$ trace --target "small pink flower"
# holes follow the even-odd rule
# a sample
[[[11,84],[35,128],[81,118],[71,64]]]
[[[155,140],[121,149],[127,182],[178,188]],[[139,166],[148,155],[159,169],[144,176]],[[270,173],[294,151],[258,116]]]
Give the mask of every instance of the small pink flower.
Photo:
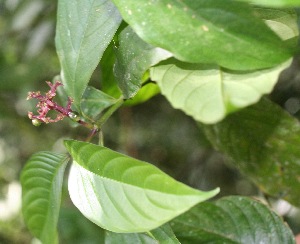
[[[34,92],[29,92],[27,98],[27,100],[34,98],[35,98],[39,101],[36,106],[38,108],[37,113],[38,111],[38,115],[34,115],[32,112],[28,112],[28,117],[33,120],[32,121],[34,125],[39,125],[41,122],[46,123],[50,123],[57,122],[61,120],[65,117],[70,117],[71,114],[73,114],[71,107],[73,101],[69,96],[68,101],[66,107],[62,107],[52,100],[56,95],[57,88],[63,84],[57,80],[53,85],[50,81],[45,82],[49,85],[50,89],[45,95],[41,95],[40,91]],[[47,117],[47,113],[52,110],[57,112],[56,118],[52,119],[51,117]]]

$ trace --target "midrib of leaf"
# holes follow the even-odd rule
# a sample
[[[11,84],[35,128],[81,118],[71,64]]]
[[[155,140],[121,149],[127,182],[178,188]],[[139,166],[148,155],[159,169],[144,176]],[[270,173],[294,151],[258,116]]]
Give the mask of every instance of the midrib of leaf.
[[[122,216],[123,220],[132,224],[132,229],[137,224],[122,210],[122,206],[116,202],[116,199],[110,195],[106,187],[112,183],[119,188],[123,189],[122,194],[125,195],[127,200],[126,205],[131,203],[131,207],[135,210],[132,210],[141,214],[142,218],[148,221],[153,222],[154,218],[149,218],[147,214],[140,210],[140,208],[136,209],[135,207],[136,205],[132,203],[126,195],[127,192],[132,191],[136,189],[137,192],[144,192],[143,196],[145,196],[149,204],[153,205],[156,208],[161,209],[164,211],[168,210],[177,212],[177,215],[185,211],[185,209],[179,211],[174,208],[163,206],[155,201],[153,201],[153,197],[149,198],[148,195],[153,193],[160,194],[165,196],[167,195],[180,198],[181,197],[186,197],[190,196],[194,198],[198,198],[197,194],[182,195],[170,194],[149,189],[144,189],[140,187],[117,181],[106,177],[102,177],[86,169],[75,162],[73,163],[77,164],[76,169],[77,172],[80,171],[80,178],[88,179],[88,185],[92,186],[93,191],[98,203],[101,209],[104,210],[106,206],[102,200],[105,196],[99,196],[99,193],[95,191],[95,186],[91,179],[95,178],[95,177],[99,179],[100,186],[105,193],[107,198],[111,202],[110,206],[113,206],[116,212]],[[101,215],[106,215],[106,224],[103,225],[104,229],[109,219],[109,215],[107,215],[105,211],[101,211]],[[95,207],[98,208],[95,204],[89,206],[89,209],[93,211]],[[126,229],[122,229],[125,227],[118,227],[118,231],[124,232],[123,231],[127,232]],[[82,181],[84,188],[86,189],[87,183]],[[98,216],[95,213],[94,216]],[[90,202],[90,199],[87,200]],[[85,193],[87,192],[85,189]]]
[[[84,27],[84,31],[80,41],[79,50],[78,54],[76,58],[75,67],[74,77],[72,76],[74,78],[74,82],[72,82],[72,90],[74,91],[77,89],[75,88],[77,73],[77,68],[79,60],[80,55],[81,57],[82,47],[81,49],[83,41],[86,35],[87,26],[89,25],[89,21],[91,16],[91,9],[93,9],[94,4],[95,0],[94,0],[92,4],[90,6],[88,13],[88,17]],[[72,44],[72,48],[74,48],[73,46],[73,42],[71,42]],[[83,95],[83,94],[84,91],[80,92],[82,93],[81,95]]]
[[[246,220],[248,226],[246,227],[250,229],[252,230],[248,232],[251,233],[255,233],[255,230],[253,230],[252,225],[251,225],[249,220],[247,216],[244,212],[244,210],[240,208],[237,204],[233,203],[231,204],[234,204],[235,208],[238,208],[240,212],[240,214],[241,212],[244,218],[242,219]],[[236,228],[236,233],[240,232],[239,231],[238,227],[240,224],[241,223],[237,222],[236,218],[233,218],[232,213],[230,216],[230,214],[227,209],[226,209],[223,207],[221,207],[222,211],[227,213],[230,217]],[[256,240],[252,238],[254,237],[252,236],[251,236],[253,243],[258,243],[254,241]],[[240,241],[242,242],[241,238]]]
[[[193,196],[196,194],[183,194],[185,195],[180,194],[180,195],[161,191],[148,188],[145,188],[131,184],[124,182],[120,181],[110,178],[100,175],[97,174],[93,172],[76,162],[76,165],[77,163],[79,167],[85,170],[89,173],[90,173],[95,176],[100,178],[103,180],[114,182],[115,184],[119,184],[123,186],[124,187],[131,187],[137,189],[143,189],[141,190],[152,192],[164,194],[172,196]],[[149,201],[152,201],[150,198]],[[139,167],[141,166],[136,166]]]

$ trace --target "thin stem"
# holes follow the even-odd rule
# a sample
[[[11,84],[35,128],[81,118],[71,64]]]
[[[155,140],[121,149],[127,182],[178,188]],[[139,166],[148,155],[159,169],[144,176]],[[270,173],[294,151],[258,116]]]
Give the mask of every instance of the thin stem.
[[[95,126],[93,124],[89,123],[86,122],[80,119],[81,120],[76,121],[76,122],[85,127],[92,130],[95,129]],[[97,127],[96,127],[97,130],[99,128]]]
[[[98,143],[100,146],[104,146],[104,143],[102,130],[99,130],[98,136],[99,134],[99,139]]]
[[[86,138],[86,142],[90,142],[91,140],[94,136],[95,135],[96,135],[99,130],[98,131],[98,127],[97,129],[96,127],[92,129],[87,139]]]
[[[120,97],[115,104],[110,107],[103,115],[100,119],[95,122],[96,126],[99,128],[103,127],[102,126],[111,116],[124,102],[123,97]]]

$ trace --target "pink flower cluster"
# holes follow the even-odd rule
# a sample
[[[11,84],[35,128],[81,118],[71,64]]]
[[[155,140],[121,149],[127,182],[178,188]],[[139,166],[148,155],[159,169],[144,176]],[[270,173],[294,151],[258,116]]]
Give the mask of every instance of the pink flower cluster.
[[[41,122],[48,123],[56,122],[61,120],[65,117],[69,117],[74,113],[71,109],[71,105],[73,101],[69,96],[68,101],[66,107],[59,106],[56,102],[53,101],[53,99],[56,95],[57,88],[63,84],[57,80],[53,85],[51,82],[47,81],[45,82],[49,85],[50,89],[45,95],[41,95],[40,91],[34,92],[29,92],[27,98],[27,100],[34,98],[38,99],[39,101],[37,105],[35,106],[38,108],[37,113],[38,111],[38,115],[34,115],[32,112],[28,112],[28,117],[33,120],[32,121],[34,125],[39,125]],[[57,116],[53,119],[49,117],[47,117],[47,113],[51,110],[55,111],[57,112]]]

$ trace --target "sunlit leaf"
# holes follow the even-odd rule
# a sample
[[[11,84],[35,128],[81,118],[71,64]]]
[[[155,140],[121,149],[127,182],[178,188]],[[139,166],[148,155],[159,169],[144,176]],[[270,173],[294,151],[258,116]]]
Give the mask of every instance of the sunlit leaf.
[[[84,0],[78,1],[58,0],[58,10],[56,36],[56,47],[61,65],[61,75],[64,86],[69,96],[73,98],[75,106],[80,110],[80,104],[81,98],[92,74],[99,62],[104,51],[108,45],[121,22],[121,18],[118,11],[110,1],[106,0],[98,0],[92,1]]]
[[[173,60],[167,63],[157,66],[150,69],[150,73],[151,79],[157,82],[163,95],[168,99],[174,108],[179,108],[192,117],[197,120],[204,123],[215,123],[223,119],[229,113],[254,103],[258,101],[262,95],[271,92],[277,81],[279,73],[289,65],[291,61],[286,62],[274,68],[264,70],[249,72],[236,72],[225,70],[217,66],[191,64],[181,63]]]
[[[58,243],[56,226],[57,224],[60,206],[61,196],[61,191],[64,171],[68,160],[68,157],[64,154],[60,154],[49,152],[40,152],[33,155],[28,161],[21,174],[22,194],[22,210],[25,222],[28,228],[34,236],[41,240],[45,244],[51,244]]]
[[[180,60],[195,63],[213,63],[230,69],[239,70],[250,70],[272,67],[285,61],[291,57],[290,51],[285,48],[283,43],[278,36],[267,27],[260,18],[256,16],[255,12],[250,5],[235,1],[227,0],[216,0],[212,1],[202,0],[187,0],[183,1],[171,0],[143,1],[129,0],[125,1],[121,0],[113,0],[125,20],[143,40],[153,45],[167,50],[173,53],[176,58]]]
[[[186,211],[196,204],[212,197],[218,193],[218,189],[207,192],[203,192],[189,187],[173,179],[154,166],[145,162],[140,161],[118,153],[104,147],[82,142],[74,141],[65,141],[65,145],[72,156],[74,161],[70,171],[69,182],[69,192],[72,200],[75,205],[83,214],[86,217],[101,227],[114,232],[126,233],[127,232],[144,232],[158,227],[178,215]]]
[[[298,121],[276,105],[264,98],[257,104],[241,111],[228,116],[225,120],[215,125],[207,126],[203,127],[208,138],[217,149],[227,155],[231,160],[233,165],[260,187],[262,191],[276,197],[283,198],[295,205],[300,206],[300,177],[300,125]]]
[[[223,198],[213,203],[206,202],[200,204],[193,208],[188,212],[175,219],[171,224],[175,233],[182,244],[199,243],[217,243],[236,244],[240,243],[247,244],[268,243],[277,244],[295,244],[292,232],[283,221],[283,220],[262,203],[247,197],[232,196]]]
[[[172,54],[163,49],[154,47],[146,43],[137,36],[133,30],[129,27],[126,27],[121,33],[119,37],[119,47],[117,50],[117,56],[116,63],[114,71],[116,79],[123,94],[125,98],[129,98],[133,96],[137,93],[141,86],[142,82],[142,78],[145,72],[152,66],[163,60],[164,60],[172,56]]]

